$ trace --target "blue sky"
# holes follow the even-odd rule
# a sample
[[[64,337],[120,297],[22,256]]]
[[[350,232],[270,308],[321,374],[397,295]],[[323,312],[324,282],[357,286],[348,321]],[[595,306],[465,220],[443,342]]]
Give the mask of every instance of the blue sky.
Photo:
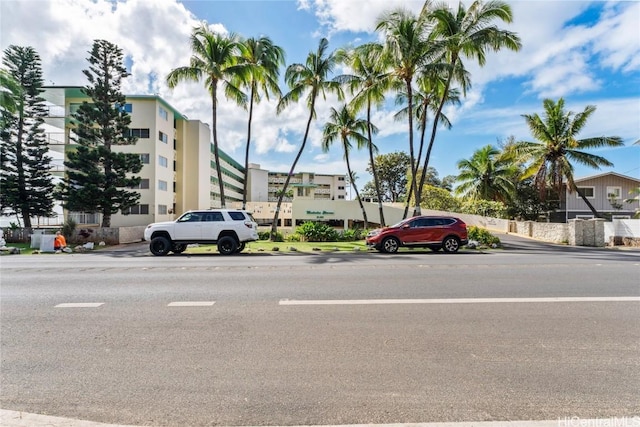
[[[446,111],[453,124],[452,130],[439,130],[430,164],[438,170],[440,177],[457,174],[456,161],[471,156],[477,148],[513,137],[519,140],[532,140],[521,114],[542,113],[542,99],[564,97],[568,111],[580,112],[589,104],[598,108],[579,137],[614,135],[623,137],[626,147],[596,152],[614,163],[614,167],[598,171],[577,166],[575,177],[582,177],[610,170],[640,179],[640,145],[631,146],[640,136],[640,2],[532,1],[511,1],[515,22],[499,25],[520,35],[523,45],[521,52],[502,52],[488,55],[486,67],[481,68],[468,60],[473,86],[460,106]],[[157,93],[190,118],[211,123],[211,106],[202,85],[186,84],[170,91],[163,80],[171,69],[189,63],[188,35],[193,27],[204,21],[217,31],[237,33],[245,37],[268,36],[286,51],[287,63],[304,62],[308,53],[317,48],[320,37],[328,37],[331,50],[376,39],[375,22],[382,12],[399,6],[418,11],[424,2],[403,0],[327,0],[217,1],[133,0],[114,2],[99,0],[3,0],[0,4],[0,47],[4,50],[9,44],[32,45],[41,54],[46,82],[61,85],[85,85],[82,73],[93,38],[106,38],[123,48],[132,72],[124,87],[125,94]],[[290,107],[277,117],[275,113],[275,100],[260,103],[254,121],[251,161],[273,171],[287,171],[301,142],[307,116],[303,103]],[[330,97],[318,105],[318,119],[314,124],[309,145],[295,170],[328,173],[347,173],[339,146],[325,155],[320,148],[320,134],[331,107],[340,107],[337,99]],[[218,122],[221,148],[239,161],[243,159],[247,114],[221,97]],[[395,108],[391,94],[388,103],[374,115],[374,121],[380,132],[375,141],[381,152],[408,151],[407,124],[393,120]],[[359,187],[371,178],[366,174],[367,157],[365,151],[353,153],[353,165],[359,177]]]

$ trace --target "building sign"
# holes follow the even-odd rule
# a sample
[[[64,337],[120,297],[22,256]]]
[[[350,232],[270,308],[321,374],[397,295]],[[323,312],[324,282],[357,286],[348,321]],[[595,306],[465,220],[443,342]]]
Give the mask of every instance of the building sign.
[[[324,218],[325,215],[334,215],[334,212],[332,211],[321,210],[323,211],[315,210],[306,210],[306,214],[309,215],[315,215],[316,217],[316,219],[320,219]]]

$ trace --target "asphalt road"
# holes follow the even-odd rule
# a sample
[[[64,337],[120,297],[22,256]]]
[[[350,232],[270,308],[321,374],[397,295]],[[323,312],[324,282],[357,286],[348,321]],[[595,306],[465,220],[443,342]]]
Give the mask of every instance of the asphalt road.
[[[393,255],[372,253],[212,255],[152,257],[143,244],[98,253],[1,257],[0,299],[0,408],[111,423],[156,426],[356,424],[383,423],[625,417],[640,414],[640,252],[556,246],[505,236],[505,250],[447,255],[428,251]]]

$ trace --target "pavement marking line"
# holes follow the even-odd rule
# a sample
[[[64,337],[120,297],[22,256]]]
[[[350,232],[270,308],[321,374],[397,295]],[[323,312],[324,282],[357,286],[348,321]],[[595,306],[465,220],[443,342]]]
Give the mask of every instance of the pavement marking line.
[[[592,419],[573,417],[559,418],[555,420],[530,420],[463,422],[436,422],[414,423],[374,424],[328,425],[312,427],[442,427],[557,427],[590,426],[636,427],[640,422],[640,416],[621,416],[608,418]],[[134,427],[127,425],[118,425],[60,417],[42,415],[18,411],[0,409],[0,424],[4,427]],[[310,427],[300,425],[296,427]]]
[[[172,302],[168,304],[168,307],[194,307],[213,306],[215,303],[215,301],[185,301],[181,302]]]
[[[283,299],[279,301],[279,305],[289,306],[298,305],[372,305],[395,304],[476,304],[499,303],[540,303],[563,302],[640,302],[640,297],[541,297],[539,298],[469,298],[447,299],[379,299],[357,300],[295,300]]]
[[[101,306],[105,304],[103,303],[62,303],[57,305],[56,304],[55,308],[96,308]]]

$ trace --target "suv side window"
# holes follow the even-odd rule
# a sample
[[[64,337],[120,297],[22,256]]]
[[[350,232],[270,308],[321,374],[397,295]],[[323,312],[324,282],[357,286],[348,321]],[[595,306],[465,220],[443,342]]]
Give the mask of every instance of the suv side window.
[[[224,221],[224,218],[221,212],[211,212],[206,214],[203,220],[207,222]]]
[[[232,211],[228,212],[230,217],[234,220],[237,221],[243,221],[245,220],[245,216],[243,212],[235,211]]]
[[[420,218],[411,222],[410,226],[411,228],[424,227],[430,225],[428,221],[430,220],[424,218]]]
[[[181,222],[199,222],[201,219],[199,214],[195,213],[188,213],[180,217],[178,221]]]

